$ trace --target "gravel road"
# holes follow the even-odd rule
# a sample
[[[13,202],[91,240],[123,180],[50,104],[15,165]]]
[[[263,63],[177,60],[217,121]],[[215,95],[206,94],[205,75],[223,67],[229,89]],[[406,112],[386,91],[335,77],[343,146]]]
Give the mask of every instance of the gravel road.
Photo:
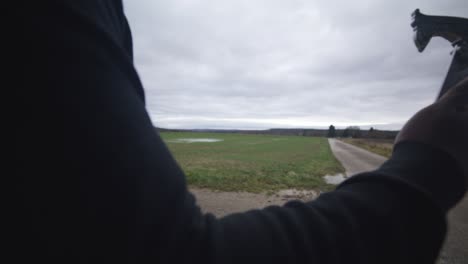
[[[329,139],[330,146],[334,155],[338,159],[345,169],[347,176],[351,176],[357,173],[373,170],[377,168],[387,160],[385,157],[372,153],[368,151],[352,145],[343,142],[336,139]]]

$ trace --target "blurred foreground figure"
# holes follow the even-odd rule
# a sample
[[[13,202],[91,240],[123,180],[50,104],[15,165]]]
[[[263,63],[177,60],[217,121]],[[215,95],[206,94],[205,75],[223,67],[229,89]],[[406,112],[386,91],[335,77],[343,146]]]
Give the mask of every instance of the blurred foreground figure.
[[[261,263],[434,263],[446,233],[446,214],[463,196],[466,190],[468,142],[467,80],[411,119],[399,135],[393,155],[380,169],[354,176],[330,192],[309,203],[293,201],[282,207],[275,206],[227,216],[220,219],[201,213],[193,196],[188,192],[184,175],[153,127],[146,111],[142,85],[133,65],[131,36],[120,1],[103,1],[93,0],[67,1],[32,1],[23,13],[25,53],[23,86],[18,93],[20,97],[18,109],[26,111],[19,122],[16,146],[20,182],[16,189],[23,206],[18,217],[19,258],[31,258],[38,263]]]

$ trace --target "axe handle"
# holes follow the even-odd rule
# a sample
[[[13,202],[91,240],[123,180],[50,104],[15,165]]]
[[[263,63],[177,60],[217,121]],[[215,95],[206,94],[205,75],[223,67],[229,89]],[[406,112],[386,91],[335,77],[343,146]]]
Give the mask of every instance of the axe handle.
[[[438,96],[437,99],[439,99],[449,90],[462,80],[468,77],[468,59],[465,54],[462,54],[462,52],[467,52],[457,48],[454,52],[452,61]]]

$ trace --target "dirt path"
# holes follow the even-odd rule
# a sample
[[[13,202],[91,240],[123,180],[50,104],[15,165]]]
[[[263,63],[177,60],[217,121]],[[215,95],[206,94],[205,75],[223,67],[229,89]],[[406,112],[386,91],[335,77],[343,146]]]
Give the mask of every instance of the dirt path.
[[[258,209],[273,205],[282,205],[288,201],[293,200],[298,200],[309,201],[314,199],[319,195],[316,191],[311,191],[284,190],[272,195],[241,192],[221,192],[204,189],[190,188],[190,191],[195,195],[198,204],[204,213],[212,213],[217,216],[221,217],[231,213],[241,212],[253,209]]]
[[[334,155],[338,159],[345,169],[347,176],[351,176],[357,173],[373,170],[377,168],[387,160],[385,157],[372,153],[368,151],[352,145],[343,142],[335,139],[329,139],[330,146]]]

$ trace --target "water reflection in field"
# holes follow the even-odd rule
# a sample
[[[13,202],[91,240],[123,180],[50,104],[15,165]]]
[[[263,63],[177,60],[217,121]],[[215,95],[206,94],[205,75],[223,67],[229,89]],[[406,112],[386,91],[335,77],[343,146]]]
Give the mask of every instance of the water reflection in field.
[[[223,139],[209,138],[177,138],[179,139],[168,140],[168,142],[175,143],[210,143],[223,141]]]

